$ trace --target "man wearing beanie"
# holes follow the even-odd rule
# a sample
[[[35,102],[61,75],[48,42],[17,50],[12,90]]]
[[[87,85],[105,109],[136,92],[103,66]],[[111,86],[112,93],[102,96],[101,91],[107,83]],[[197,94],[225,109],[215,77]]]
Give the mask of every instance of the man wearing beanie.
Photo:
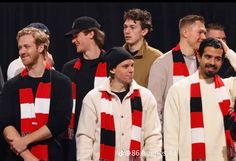
[[[72,60],[66,63],[63,67],[62,72],[66,75],[72,80],[73,100],[73,108],[71,120],[68,130],[66,135],[64,149],[66,154],[67,160],[65,161],[76,161],[76,147],[75,138],[74,134],[75,134],[77,130],[77,126],[80,114],[82,104],[82,100],[83,100],[85,96],[90,90],[99,85],[104,81],[107,76],[106,64],[101,58],[104,54],[104,50],[102,49],[104,42],[105,37],[105,33],[101,29],[101,25],[92,17],[83,16],[75,19],[72,25],[72,29],[64,35],[68,37],[72,38],[72,42],[75,46],[78,54],[78,58]]]
[[[157,111],[156,102],[154,97],[149,90],[137,84],[133,78],[134,72],[134,63],[133,56],[128,51],[121,47],[114,47],[108,51],[104,58],[107,62],[110,77],[106,79],[102,85],[90,91],[85,97],[83,101],[81,113],[79,120],[77,133],[76,134],[77,160],[110,161],[120,160],[127,161],[138,161],[142,160],[151,161],[162,161],[161,150],[162,143],[161,126]]]

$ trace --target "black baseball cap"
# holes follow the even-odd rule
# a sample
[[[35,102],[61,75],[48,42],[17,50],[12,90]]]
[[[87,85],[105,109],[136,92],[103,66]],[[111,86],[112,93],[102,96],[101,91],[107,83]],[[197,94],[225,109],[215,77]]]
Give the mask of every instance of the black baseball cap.
[[[50,35],[50,32],[47,26],[42,23],[38,22],[33,22],[35,23],[31,23],[26,27],[33,27],[38,29],[42,31],[48,35]]]
[[[79,17],[75,19],[72,25],[72,29],[64,35],[66,36],[70,36],[77,33],[82,32],[80,31],[92,28],[96,28],[100,29],[101,27],[101,26],[94,18],[86,16],[81,16],[83,17]]]

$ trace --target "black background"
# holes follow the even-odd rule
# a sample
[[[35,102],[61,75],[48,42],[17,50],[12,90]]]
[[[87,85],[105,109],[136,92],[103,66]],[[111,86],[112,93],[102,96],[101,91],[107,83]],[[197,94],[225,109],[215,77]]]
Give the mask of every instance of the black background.
[[[72,23],[74,19],[80,16],[90,16],[98,20],[106,34],[105,44],[104,49],[106,50],[114,46],[122,46],[124,42],[123,35],[123,12],[131,8],[140,8],[148,11],[152,14],[154,30],[151,34],[148,42],[152,46],[164,52],[166,52],[176,45],[179,41],[178,22],[180,18],[188,14],[197,14],[203,16],[205,19],[206,23],[217,22],[224,25],[227,36],[228,45],[234,50],[236,49],[236,3],[230,2],[175,2],[98,2],[44,2],[2,2],[0,5],[0,34],[1,38],[0,47],[0,64],[2,68],[5,79],[8,65],[13,60],[18,57],[18,52],[16,39],[16,35],[18,31],[32,22],[41,22],[48,26],[51,33],[51,42],[49,50],[53,55],[55,62],[55,68],[60,71],[64,63],[76,57],[75,47],[72,44],[70,39],[64,37],[64,34],[71,29]]]

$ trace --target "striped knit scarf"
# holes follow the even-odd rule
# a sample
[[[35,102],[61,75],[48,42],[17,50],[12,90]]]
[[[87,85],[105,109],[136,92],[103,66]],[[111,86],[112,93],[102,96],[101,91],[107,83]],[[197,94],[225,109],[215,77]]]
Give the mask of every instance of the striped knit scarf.
[[[177,46],[172,49],[173,65],[173,84],[177,82],[185,77],[189,76],[189,72],[186,64],[182,53],[180,49],[180,45],[178,43]],[[198,62],[196,60],[196,62],[198,66]],[[197,54],[196,52],[195,55]]]
[[[190,88],[191,94],[190,103],[190,107],[191,115],[190,113],[191,121],[191,127],[192,147],[192,161],[204,161],[206,160],[204,135],[204,123],[202,111],[202,103],[200,87],[199,76],[199,72],[195,73],[197,74],[192,75],[191,80],[191,84]],[[230,115],[229,111],[230,107],[230,99],[223,82],[217,74],[214,78],[215,87],[216,93],[216,98],[223,116],[224,122],[225,136],[227,149],[227,153],[228,161],[231,161],[234,157],[235,156],[234,143],[230,135],[229,126],[229,119]]]
[[[116,141],[115,132],[115,126],[113,114],[112,103],[112,96],[106,91],[102,91],[101,100],[101,126],[100,147],[100,161],[114,161],[115,159],[115,139]],[[140,156],[141,156],[141,139],[142,117],[142,105],[139,90],[134,90],[130,97],[131,99],[132,121],[131,137],[130,148],[130,152],[129,161],[139,161],[141,160]]]
[[[74,135],[74,121],[75,117],[76,99],[76,84],[75,80],[76,79],[72,80],[72,96],[73,102],[72,115],[71,117],[69,126],[66,138],[71,139],[73,139]],[[107,64],[104,62],[100,62],[97,67],[94,82],[94,87],[97,87],[104,82],[107,77],[107,72],[106,74],[107,68]],[[79,71],[81,67],[81,61],[79,57],[78,59],[75,63],[73,67],[76,71]]]
[[[232,128],[230,130],[231,136],[234,141],[236,141],[236,99],[234,102],[234,112],[231,114],[232,124],[230,128]]]
[[[51,87],[50,72],[51,68],[48,64],[46,67],[45,72],[43,76],[43,81],[39,83],[37,90],[35,100],[34,98],[32,88],[20,88],[19,91],[19,95],[21,115],[21,135],[23,136],[31,133],[37,130],[43,126],[48,122],[48,118],[50,106],[51,91]],[[43,144],[32,145],[31,152],[41,161],[48,161],[48,146]],[[28,76],[28,72],[26,68],[22,71],[21,75],[22,79],[24,79]]]

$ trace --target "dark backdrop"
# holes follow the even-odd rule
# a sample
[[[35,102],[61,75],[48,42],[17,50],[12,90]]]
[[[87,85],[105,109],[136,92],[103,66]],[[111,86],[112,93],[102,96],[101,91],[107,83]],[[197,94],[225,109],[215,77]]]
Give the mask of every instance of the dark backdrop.
[[[73,20],[80,16],[91,16],[98,20],[102,26],[106,34],[105,44],[104,49],[106,50],[114,46],[119,46],[123,45],[123,12],[131,8],[139,8],[147,10],[151,12],[153,19],[154,30],[149,39],[149,43],[150,45],[159,49],[163,52],[170,50],[179,40],[178,27],[178,22],[180,18],[188,14],[198,14],[204,16],[206,23],[213,22],[217,22],[221,23],[225,26],[228,39],[228,44],[232,49],[236,50],[236,16],[235,12],[236,8],[236,3],[227,3],[194,2],[188,3],[180,2],[176,3],[164,2],[110,2],[101,2],[97,3],[93,2],[57,2],[34,2],[30,3],[24,2],[19,3],[13,2],[8,3],[0,3],[0,33],[1,37],[0,48],[0,64],[2,67],[5,80],[8,65],[11,61],[18,57],[18,52],[16,40],[15,38],[18,31],[32,22],[41,22],[49,27],[51,34],[51,42],[49,50],[53,55],[55,62],[55,68],[60,71],[64,63],[76,57],[75,48],[71,43],[71,40],[64,37],[65,33],[70,30]]]

